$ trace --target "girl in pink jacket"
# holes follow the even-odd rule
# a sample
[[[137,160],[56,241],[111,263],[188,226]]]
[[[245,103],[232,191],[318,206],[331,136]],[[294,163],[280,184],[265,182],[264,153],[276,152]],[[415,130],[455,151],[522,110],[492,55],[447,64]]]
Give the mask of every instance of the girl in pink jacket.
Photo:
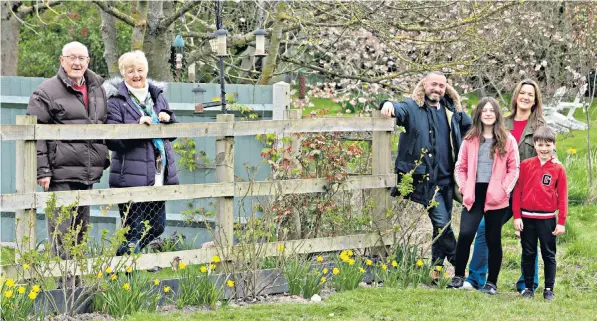
[[[473,113],[473,125],[463,141],[455,167],[455,179],[463,196],[463,204],[464,208],[461,215],[460,230],[456,252],[456,259],[455,276],[447,288],[459,288],[463,286],[465,270],[470,252],[470,248],[481,220],[484,216],[486,227],[486,240],[488,248],[488,261],[489,265],[487,282],[481,291],[488,294],[495,294],[497,290],[497,281],[501,266],[502,258],[501,233],[502,221],[509,203],[509,196],[515,185],[518,177],[520,163],[517,143],[514,137],[505,129],[503,116],[499,105],[495,99],[487,97],[481,99]]]

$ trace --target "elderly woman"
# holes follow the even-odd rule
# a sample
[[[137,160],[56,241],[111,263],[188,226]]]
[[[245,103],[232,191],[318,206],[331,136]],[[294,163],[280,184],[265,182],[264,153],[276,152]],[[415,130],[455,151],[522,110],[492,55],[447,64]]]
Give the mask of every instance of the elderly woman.
[[[144,124],[149,125],[162,123],[175,123],[176,119],[163,94],[165,83],[160,83],[147,79],[148,69],[148,63],[143,51],[134,51],[123,54],[118,61],[120,73],[124,78],[124,82],[119,76],[103,84],[108,100],[108,124]],[[110,171],[109,182],[110,188],[149,186],[178,185],[179,181],[170,139],[157,139],[146,139],[110,140],[107,143],[109,149],[113,151]],[[166,221],[165,201],[153,201],[124,204],[118,204],[123,226],[130,228],[126,235],[126,243],[121,245],[117,251],[117,256],[132,252],[138,253],[148,244],[164,232]]]

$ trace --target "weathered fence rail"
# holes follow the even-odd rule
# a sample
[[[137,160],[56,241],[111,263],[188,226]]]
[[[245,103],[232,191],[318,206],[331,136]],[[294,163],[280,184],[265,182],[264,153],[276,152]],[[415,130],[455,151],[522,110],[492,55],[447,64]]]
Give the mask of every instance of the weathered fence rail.
[[[339,187],[344,190],[373,189],[373,200],[378,203],[374,215],[377,226],[383,229],[386,209],[390,198],[385,188],[395,185],[396,178],[392,171],[390,137],[394,127],[394,120],[381,118],[378,112],[372,118],[330,118],[300,119],[300,114],[293,111],[286,111],[286,118],[292,119],[261,121],[245,121],[235,122],[233,115],[218,115],[216,123],[183,123],[167,125],[53,125],[37,125],[34,116],[18,116],[17,125],[6,125],[0,127],[0,139],[4,141],[17,140],[17,193],[0,195],[0,211],[16,211],[16,219],[21,221],[20,225],[25,227],[17,228],[17,245],[24,249],[35,246],[35,208],[44,208],[52,193],[35,192],[36,178],[36,153],[35,144],[37,140],[139,139],[181,137],[197,137],[216,136],[216,183],[153,187],[141,187],[79,191],[55,192],[58,205],[67,205],[76,201],[80,206],[164,200],[175,200],[216,197],[216,223],[215,236],[216,248],[149,254],[144,254],[136,262],[136,268],[141,270],[157,267],[169,267],[175,256],[191,264],[207,263],[215,253],[225,253],[234,250],[238,245],[233,246],[233,224],[235,220],[232,201],[234,197],[326,192],[329,182],[325,179],[308,179],[234,182],[234,137],[261,134],[275,134],[288,136],[293,133],[338,132],[372,132],[372,155],[373,175],[351,176]],[[309,253],[376,246],[392,243],[387,237],[381,237],[382,234],[364,234],[314,239],[302,239],[285,242],[287,248],[291,248],[296,253]],[[276,255],[275,243],[265,243],[265,256]],[[16,274],[16,265],[0,267],[8,275]],[[59,264],[48,273],[56,277],[63,271]],[[89,273],[87,267],[83,266],[73,273]],[[27,244],[18,244],[24,236],[29,236]],[[116,258],[111,262],[115,267],[120,260],[126,258]],[[87,265],[91,266],[93,259],[89,259]],[[61,263],[68,267],[68,262]]]
[[[185,137],[232,136],[247,136],[259,134],[289,134],[299,132],[307,133],[324,132],[393,131],[394,123],[391,119],[375,118],[354,118],[337,117],[333,118],[323,118],[288,120],[247,121],[233,122],[189,123],[182,123],[170,125],[41,125],[34,124],[28,125],[2,125],[0,132],[1,141],[44,140],[78,140],[101,139],[139,139]]]

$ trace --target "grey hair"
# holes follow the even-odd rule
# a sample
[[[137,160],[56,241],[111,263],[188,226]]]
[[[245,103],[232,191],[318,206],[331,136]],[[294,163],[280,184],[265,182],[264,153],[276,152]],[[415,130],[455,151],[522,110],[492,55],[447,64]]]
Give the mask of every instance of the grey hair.
[[[135,51],[127,52],[120,56],[118,63],[119,70],[122,76],[125,77],[124,73],[126,68],[134,65],[137,63],[141,63],[145,68],[148,72],[148,61],[143,51],[136,50]]]
[[[62,48],[62,56],[66,56],[68,51],[72,49],[77,47],[84,48],[87,53],[87,56],[89,56],[88,49],[85,45],[79,42],[75,41],[68,43]]]
[[[432,75],[442,76],[446,78],[447,78],[445,74],[443,72],[439,71],[432,71],[428,73],[425,78],[426,78]]]

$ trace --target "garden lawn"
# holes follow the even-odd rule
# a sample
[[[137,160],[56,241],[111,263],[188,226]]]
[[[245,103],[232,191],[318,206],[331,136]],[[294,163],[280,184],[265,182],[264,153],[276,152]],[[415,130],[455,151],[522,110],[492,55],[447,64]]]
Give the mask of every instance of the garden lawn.
[[[216,311],[188,314],[176,313],[165,315],[154,313],[140,313],[124,319],[126,320],[145,321],[160,321],[166,318],[172,320],[196,320],[207,319],[211,321],[222,320],[440,320],[444,321],[453,320],[457,321],[466,320],[526,320],[597,320],[597,295],[581,294],[560,295],[555,302],[545,302],[541,297],[534,300],[523,299],[511,292],[494,296],[485,295],[477,291],[422,289],[397,290],[384,288],[376,289],[362,289],[336,294],[321,303],[299,304],[267,304],[244,307],[226,307]]]

